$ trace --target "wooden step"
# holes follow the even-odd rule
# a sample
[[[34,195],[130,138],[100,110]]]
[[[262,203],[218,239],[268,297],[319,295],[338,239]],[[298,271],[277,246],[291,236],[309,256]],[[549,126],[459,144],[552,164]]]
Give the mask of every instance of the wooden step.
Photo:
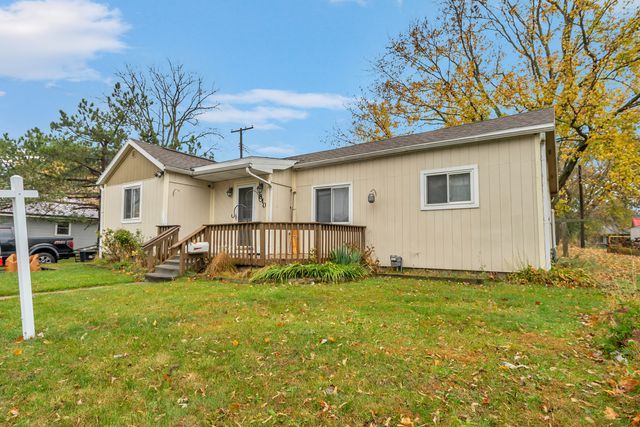
[[[145,276],[146,281],[153,282],[165,282],[174,280],[177,276],[177,275],[168,274],[160,272],[153,272],[151,273],[147,273]]]

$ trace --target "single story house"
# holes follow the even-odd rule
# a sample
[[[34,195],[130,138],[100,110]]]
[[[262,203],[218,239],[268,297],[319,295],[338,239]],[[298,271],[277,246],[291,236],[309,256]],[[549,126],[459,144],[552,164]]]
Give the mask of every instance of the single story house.
[[[26,205],[27,223],[27,230],[29,237],[73,238],[75,249],[96,245],[98,240],[98,228],[99,224],[97,211],[80,206],[76,201],[71,200],[60,202],[34,202]],[[0,224],[13,224],[12,207],[0,209]]]
[[[176,238],[195,242],[199,239],[211,245],[209,254],[224,250],[241,260],[267,260],[309,259],[350,240],[373,247],[382,265],[389,265],[391,255],[402,256],[404,267],[456,270],[510,272],[529,266],[549,269],[554,248],[552,197],[558,191],[553,109],[544,109],[478,122],[284,158],[249,157],[219,162],[167,149],[140,141],[129,140],[121,149],[99,179],[102,197],[101,228],[140,230],[154,245],[172,225],[180,226],[169,247],[184,252],[187,246],[176,244]]]

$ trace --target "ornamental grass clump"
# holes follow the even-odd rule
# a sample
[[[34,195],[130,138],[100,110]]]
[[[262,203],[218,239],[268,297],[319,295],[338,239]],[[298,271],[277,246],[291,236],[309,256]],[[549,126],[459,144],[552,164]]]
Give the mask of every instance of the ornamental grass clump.
[[[323,264],[304,264],[296,263],[285,265],[273,265],[265,267],[255,273],[250,281],[257,283],[268,282],[283,283],[298,280],[311,280],[321,282],[333,282],[352,281],[361,279],[367,276],[367,270],[359,264],[337,264],[332,262],[328,262]]]
[[[237,272],[235,264],[232,258],[226,252],[222,251],[217,254],[216,255],[207,266],[206,273],[209,276],[215,276],[222,273],[233,273]]]

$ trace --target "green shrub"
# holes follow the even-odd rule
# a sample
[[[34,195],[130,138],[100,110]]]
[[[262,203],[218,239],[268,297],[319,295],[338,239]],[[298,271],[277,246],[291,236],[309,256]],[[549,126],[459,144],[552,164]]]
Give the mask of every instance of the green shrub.
[[[321,264],[304,264],[296,263],[285,265],[271,265],[257,271],[253,276],[251,282],[274,282],[281,283],[301,279],[310,279],[322,282],[330,282],[351,281],[360,279],[366,276],[367,272],[365,268],[358,264],[338,264],[331,262]]]
[[[143,260],[143,253],[142,249],[143,239],[141,232],[137,230],[135,234],[128,230],[122,229],[114,230],[108,229],[103,232],[101,237],[102,255],[108,262],[117,263],[128,262],[136,259]]]
[[[508,277],[509,282],[513,283],[522,284],[540,285],[547,287],[560,287],[573,288],[582,287],[586,288],[591,287],[596,287],[597,283],[586,270],[579,268],[570,268],[555,266],[549,270],[537,269],[528,266],[527,268],[511,274]]]
[[[361,256],[360,252],[356,249],[345,246],[332,250],[329,255],[329,258],[333,263],[341,265],[356,264],[360,264],[361,260]]]
[[[601,345],[604,351],[609,355],[616,353],[620,353],[630,358],[635,357],[640,349],[640,306],[632,306],[630,307],[624,307],[616,311],[613,316],[605,337],[600,340]]]

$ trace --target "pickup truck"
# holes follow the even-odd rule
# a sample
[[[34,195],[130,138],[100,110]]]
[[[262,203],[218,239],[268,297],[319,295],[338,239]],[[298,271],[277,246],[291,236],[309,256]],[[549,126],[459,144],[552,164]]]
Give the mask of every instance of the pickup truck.
[[[66,259],[74,256],[74,243],[72,238],[38,237],[28,237],[29,255],[38,254],[38,259],[41,264],[54,263],[61,259]],[[15,239],[13,227],[9,225],[0,225],[0,259],[3,265],[7,257],[15,252]]]

